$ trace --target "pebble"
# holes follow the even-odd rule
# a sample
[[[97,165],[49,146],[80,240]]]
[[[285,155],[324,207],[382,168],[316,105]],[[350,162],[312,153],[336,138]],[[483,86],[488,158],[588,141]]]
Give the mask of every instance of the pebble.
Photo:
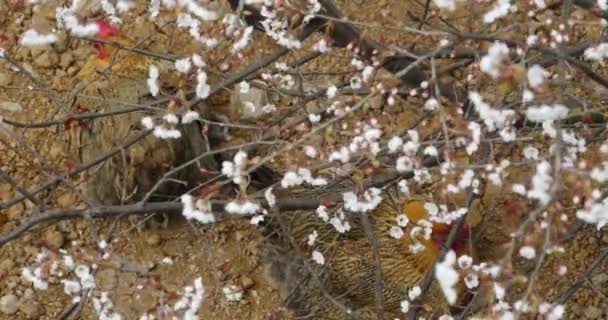
[[[146,237],[146,243],[152,246],[156,246],[160,244],[161,242],[161,238],[159,234],[157,233],[152,233]]]
[[[19,309],[22,313],[26,315],[27,318],[32,319],[38,319],[43,315],[45,311],[41,304],[38,302],[33,300],[25,299],[20,301],[19,305]]]
[[[6,86],[11,84],[12,82],[12,77],[10,73],[6,72],[0,72],[0,86]]]
[[[66,192],[58,197],[56,201],[57,202],[57,206],[61,208],[66,208],[75,206],[77,202],[77,199],[75,195],[69,192]],[[60,151],[54,150],[53,151],[54,144],[51,148],[50,153],[58,152]],[[61,147],[58,144],[57,147]]]
[[[4,102],[0,102],[0,110],[6,111],[9,112],[19,112],[23,110],[23,109],[20,103],[9,101],[2,101]]]
[[[10,220],[17,220],[21,218],[25,211],[25,208],[23,203],[19,203],[10,207],[9,209],[5,211],[6,215],[6,217]]]
[[[0,263],[0,272],[4,272],[6,273],[11,272],[15,265],[15,263],[12,259],[8,258],[3,260]]]
[[[596,285],[603,286],[606,284],[608,285],[608,273],[600,273],[592,278],[592,280]],[[0,271],[1,269],[1,263],[0,265]]]
[[[34,60],[34,65],[35,65],[42,68],[49,68],[54,66],[59,62],[59,58],[57,54],[54,52],[50,51],[46,51],[43,53]]]
[[[43,241],[51,248],[56,250],[60,249],[63,245],[65,241],[65,238],[61,232],[56,230],[49,229],[44,233],[43,237]]]
[[[9,295],[2,296],[0,299],[0,311],[4,314],[15,314],[18,309],[18,303],[17,298],[16,296],[12,294],[7,294]]]
[[[115,288],[117,284],[117,274],[116,270],[110,268],[106,268],[101,270],[97,272],[96,277],[96,283],[100,290],[107,291],[111,290]]]
[[[69,67],[74,60],[74,59],[73,55],[69,52],[65,52],[61,55],[59,64],[62,69],[65,70]]]
[[[585,316],[591,319],[597,319],[601,318],[602,314],[603,313],[601,309],[598,308],[593,306],[590,306],[586,308],[584,312]]]
[[[138,312],[141,313],[145,311],[149,310],[156,306],[158,302],[158,295],[155,290],[149,290],[143,289],[145,290],[140,290],[134,295],[134,299],[131,302],[130,306]]]
[[[239,230],[235,232],[235,238],[238,242],[239,241],[243,240],[246,236],[244,232],[240,230]]]
[[[242,288],[245,290],[252,288],[255,284],[254,280],[249,277],[250,276],[242,275],[240,278],[240,283]]]

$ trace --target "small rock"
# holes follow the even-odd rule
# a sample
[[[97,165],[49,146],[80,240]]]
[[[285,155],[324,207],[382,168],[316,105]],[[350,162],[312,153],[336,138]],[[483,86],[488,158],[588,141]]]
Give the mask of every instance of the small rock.
[[[19,103],[15,102],[7,101],[2,101],[4,102],[0,102],[0,110],[3,110],[9,112],[19,112],[23,110],[21,105]]]
[[[608,284],[608,273],[600,273],[592,278],[592,282],[599,286],[604,286],[604,284]],[[0,270],[2,270],[1,267],[1,263],[0,266]]]
[[[152,233],[146,237],[146,243],[147,243],[152,246],[156,246],[160,244],[161,240],[161,238],[159,234],[157,233]]]
[[[70,66],[67,70],[67,74],[71,76],[75,75],[78,72],[79,68],[75,66]]]
[[[100,290],[109,291],[115,288],[117,284],[117,274],[116,270],[109,268],[103,269],[97,272],[96,277],[96,283]]]
[[[65,52],[61,55],[60,59],[59,64],[62,69],[66,70],[71,64],[74,60],[74,59],[73,55],[69,52]]]
[[[49,154],[51,158],[55,159],[62,155],[64,151],[64,147],[56,140],[53,140],[50,144],[49,150]],[[72,197],[73,199],[69,199],[72,200],[72,204],[74,204],[76,198]]]
[[[90,48],[85,47],[81,47],[74,50],[72,50],[72,52],[76,60],[82,60],[84,61],[92,52]]]
[[[58,197],[56,201],[57,202],[57,206],[61,208],[66,208],[75,206],[77,202],[77,199],[75,195],[69,192],[66,192]],[[55,151],[51,149],[51,152],[58,152],[60,151]]]
[[[135,293],[134,298],[130,301],[130,306],[138,312],[140,313],[151,309],[157,305],[159,297],[156,290],[149,290],[143,289],[145,290],[140,290]]]
[[[0,311],[4,314],[15,314],[18,309],[18,301],[16,296],[12,294],[7,295],[3,296],[0,299]]]
[[[240,120],[256,120],[265,115],[263,108],[268,102],[266,93],[261,89],[250,87],[244,91],[240,85],[236,85],[230,100],[231,107],[235,113],[240,114]]]
[[[22,313],[26,315],[27,318],[32,319],[38,319],[43,315],[45,310],[44,309],[40,303],[36,301],[27,299],[25,299],[20,301],[19,305],[19,309]]]
[[[608,233],[604,234],[606,235],[603,235],[601,239],[602,243],[607,244],[608,244]]]
[[[54,52],[50,51],[46,51],[43,53],[34,60],[34,64],[39,67],[44,68],[49,68],[54,66],[59,62],[59,58],[57,54]]]
[[[235,239],[238,241],[240,241],[244,239],[245,237],[245,233],[242,231],[239,230],[235,232]]]
[[[9,272],[14,268],[15,264],[15,263],[12,259],[8,258],[3,260],[0,262],[0,272],[4,272],[8,273]]]
[[[12,82],[12,75],[6,72],[0,72],[0,86],[6,86],[11,84]]]
[[[49,229],[44,233],[43,237],[43,241],[51,248],[56,250],[60,249],[63,245],[65,241],[65,239],[63,235],[60,231],[56,230]]]
[[[23,294],[23,298],[28,299],[33,299],[35,298],[35,294],[33,290],[31,288],[27,288],[24,292]]]
[[[240,283],[242,288],[245,290],[252,288],[255,284],[255,282],[249,276],[243,275],[240,278]]]
[[[6,217],[10,220],[16,220],[21,218],[25,211],[25,208],[23,203],[19,203],[19,204],[14,205],[7,210],[5,211],[6,215]]]
[[[598,308],[593,306],[590,306],[586,308],[584,312],[585,316],[591,319],[599,319],[602,315],[602,310]]]

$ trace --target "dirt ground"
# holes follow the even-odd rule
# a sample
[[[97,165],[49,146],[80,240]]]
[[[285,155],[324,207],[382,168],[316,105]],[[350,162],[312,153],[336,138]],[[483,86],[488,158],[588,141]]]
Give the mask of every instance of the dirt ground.
[[[13,294],[17,299],[18,312],[10,315],[0,313],[0,319],[56,319],[72,303],[57,280],[46,290],[36,290],[20,276],[23,267],[35,265],[36,256],[43,250],[51,256],[60,254],[61,248],[83,263],[96,264],[96,285],[102,291],[108,292],[116,310],[126,319],[136,319],[201,276],[205,287],[205,297],[199,315],[199,319],[289,319],[282,305],[282,297],[266,281],[260,255],[264,240],[257,229],[246,220],[231,220],[208,226],[192,225],[178,218],[170,218],[169,226],[165,227],[124,219],[117,224],[110,246],[112,253],[108,258],[94,243],[111,229],[112,221],[66,221],[50,227],[34,231],[0,248],[0,297]],[[15,1],[0,1],[0,44],[27,70],[44,84],[35,84],[25,75],[16,71],[5,61],[0,61],[0,117],[24,123],[33,123],[58,118],[61,113],[57,105],[50,101],[49,96],[64,97],[77,80],[73,78],[94,49],[86,41],[70,41],[67,47],[24,48],[16,44],[17,39],[33,22],[47,23],[54,14],[51,10],[35,12],[19,8]],[[29,188],[66,169],[64,150],[65,132],[60,126],[38,129],[23,129],[7,127],[0,133],[0,168],[22,185]],[[544,293],[549,300],[559,297],[580,275],[600,252],[608,246],[608,233],[587,228],[565,244],[566,255],[551,255],[539,275],[537,293]],[[604,262],[567,304],[566,319],[608,319],[608,260]],[[502,199],[498,197],[479,206],[476,215],[485,223],[476,225],[481,233],[475,255],[488,260],[500,257],[509,235],[501,217],[507,208],[500,205]],[[342,8],[355,19],[373,21],[394,21],[406,8],[387,10],[387,0],[362,6],[346,5]],[[184,55],[202,50],[185,36],[164,35],[161,41],[155,41],[150,49]],[[33,203],[25,201],[0,213],[0,232],[4,233],[12,229],[32,211]],[[228,58],[229,72],[243,67],[274,49],[262,36],[256,36],[256,44],[241,58]],[[132,17],[125,20],[125,29],[134,38],[143,38],[155,28],[143,17],[143,7],[138,7]],[[79,196],[68,187],[62,186],[45,195],[53,206],[59,208],[80,206]],[[222,289],[230,285],[236,285],[243,289],[243,297],[239,302],[228,301]],[[0,180],[0,201],[8,201],[18,194],[8,183]],[[96,314],[91,303],[85,303],[80,319],[96,319]],[[217,50],[208,57],[212,60],[222,58],[221,51]],[[530,267],[521,262],[517,267],[523,270]],[[557,272],[563,265],[567,271],[564,275]],[[322,62],[315,62],[309,68],[323,66]],[[391,34],[385,34],[386,41],[391,41]],[[395,37],[395,44],[406,40]]]

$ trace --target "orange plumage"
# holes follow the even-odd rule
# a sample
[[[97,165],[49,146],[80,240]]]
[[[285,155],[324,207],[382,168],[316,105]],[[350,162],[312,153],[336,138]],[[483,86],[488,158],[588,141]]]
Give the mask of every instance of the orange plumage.
[[[270,279],[285,292],[288,306],[293,309],[297,317],[310,316],[315,319],[329,320],[340,319],[375,319],[376,288],[375,271],[377,266],[374,261],[372,248],[364,230],[359,214],[346,213],[351,230],[340,235],[331,224],[326,223],[313,212],[284,212],[280,214],[299,249],[285,249],[285,241],[270,245],[266,251],[267,273]],[[412,228],[421,220],[429,218],[422,201],[408,201],[397,205],[386,197],[379,207],[368,214],[373,233],[377,241],[383,280],[383,304],[387,319],[399,317],[401,301],[408,299],[408,291],[420,283],[436,262],[440,252],[440,240],[445,239],[452,226],[441,224],[433,224],[433,233],[430,239],[426,239],[422,233],[411,236]],[[428,315],[436,316],[446,312],[447,304],[436,284],[431,287],[430,295],[433,307],[426,310]],[[397,225],[397,216],[403,212],[410,221],[401,238],[397,239],[390,235],[390,230]],[[319,265],[310,258],[314,250],[321,252],[325,260],[324,266]],[[418,243],[425,248],[420,252],[412,252],[412,248]],[[313,245],[309,245],[309,235],[315,233],[317,237]],[[312,272],[319,278],[321,284],[317,281],[309,268],[313,268]],[[297,251],[303,253],[306,262],[298,255]],[[327,298],[328,293],[335,298]],[[352,311],[345,311],[344,306]]]

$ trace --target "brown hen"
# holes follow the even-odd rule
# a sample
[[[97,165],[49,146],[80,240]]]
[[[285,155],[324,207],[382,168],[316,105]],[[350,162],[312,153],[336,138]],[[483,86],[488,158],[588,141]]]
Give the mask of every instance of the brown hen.
[[[169,140],[161,139],[149,134],[89,171],[84,188],[85,198],[94,204],[117,204],[141,200],[170,168],[187,160],[203,152],[206,145],[200,134],[197,123],[179,127],[183,138]],[[157,66],[161,73],[169,69],[169,64],[156,61],[135,53],[117,49],[109,45],[95,43],[98,53],[89,58],[78,74],[79,84],[79,93],[84,95],[77,99],[75,105],[76,111],[97,112],[123,111],[131,105],[141,105],[152,101],[146,81],[151,63]],[[141,126],[141,118],[146,115],[154,115],[149,109],[143,109],[94,119],[69,128],[69,145],[72,160],[81,163],[88,163],[124,146],[127,142],[145,133],[146,129]],[[126,45],[131,45],[132,41],[119,35],[116,30],[104,21],[99,21],[99,32],[95,37],[114,41]],[[178,190],[183,190],[183,184],[172,182],[166,182],[155,193],[155,198],[160,199],[178,194]],[[197,175],[198,168],[194,165],[170,178],[193,183]],[[84,96],[100,97],[92,99]]]
[[[325,222],[313,212],[282,212],[280,219],[285,229],[283,233],[285,239],[269,245],[265,252],[265,260],[267,264],[267,276],[286,296],[286,303],[294,312],[297,318],[304,317],[324,320],[343,319],[377,319],[376,310],[376,266],[372,248],[364,230],[359,214],[345,213],[345,217],[352,229],[343,234],[338,233],[332,225]],[[410,237],[411,228],[422,219],[426,219],[428,215],[422,201],[407,201],[398,206],[390,197],[386,197],[379,207],[369,213],[370,225],[377,243],[383,282],[382,301],[386,319],[395,319],[403,316],[400,305],[403,300],[409,300],[408,291],[421,282],[438,258],[440,251],[440,243],[450,231],[450,225],[434,224],[432,238],[426,240],[422,234]],[[435,283],[429,290],[429,307],[424,310],[426,315],[435,317],[447,312],[448,306],[438,287]],[[390,229],[397,225],[397,216],[403,212],[410,220],[401,238],[397,239],[390,235]],[[324,254],[324,265],[319,265],[310,258],[314,249]],[[419,242],[424,248],[422,252],[412,253],[411,246]],[[315,233],[317,235],[313,245],[308,245],[309,235]],[[295,243],[297,247],[288,248],[285,242]],[[454,246],[462,246],[461,239]]]

